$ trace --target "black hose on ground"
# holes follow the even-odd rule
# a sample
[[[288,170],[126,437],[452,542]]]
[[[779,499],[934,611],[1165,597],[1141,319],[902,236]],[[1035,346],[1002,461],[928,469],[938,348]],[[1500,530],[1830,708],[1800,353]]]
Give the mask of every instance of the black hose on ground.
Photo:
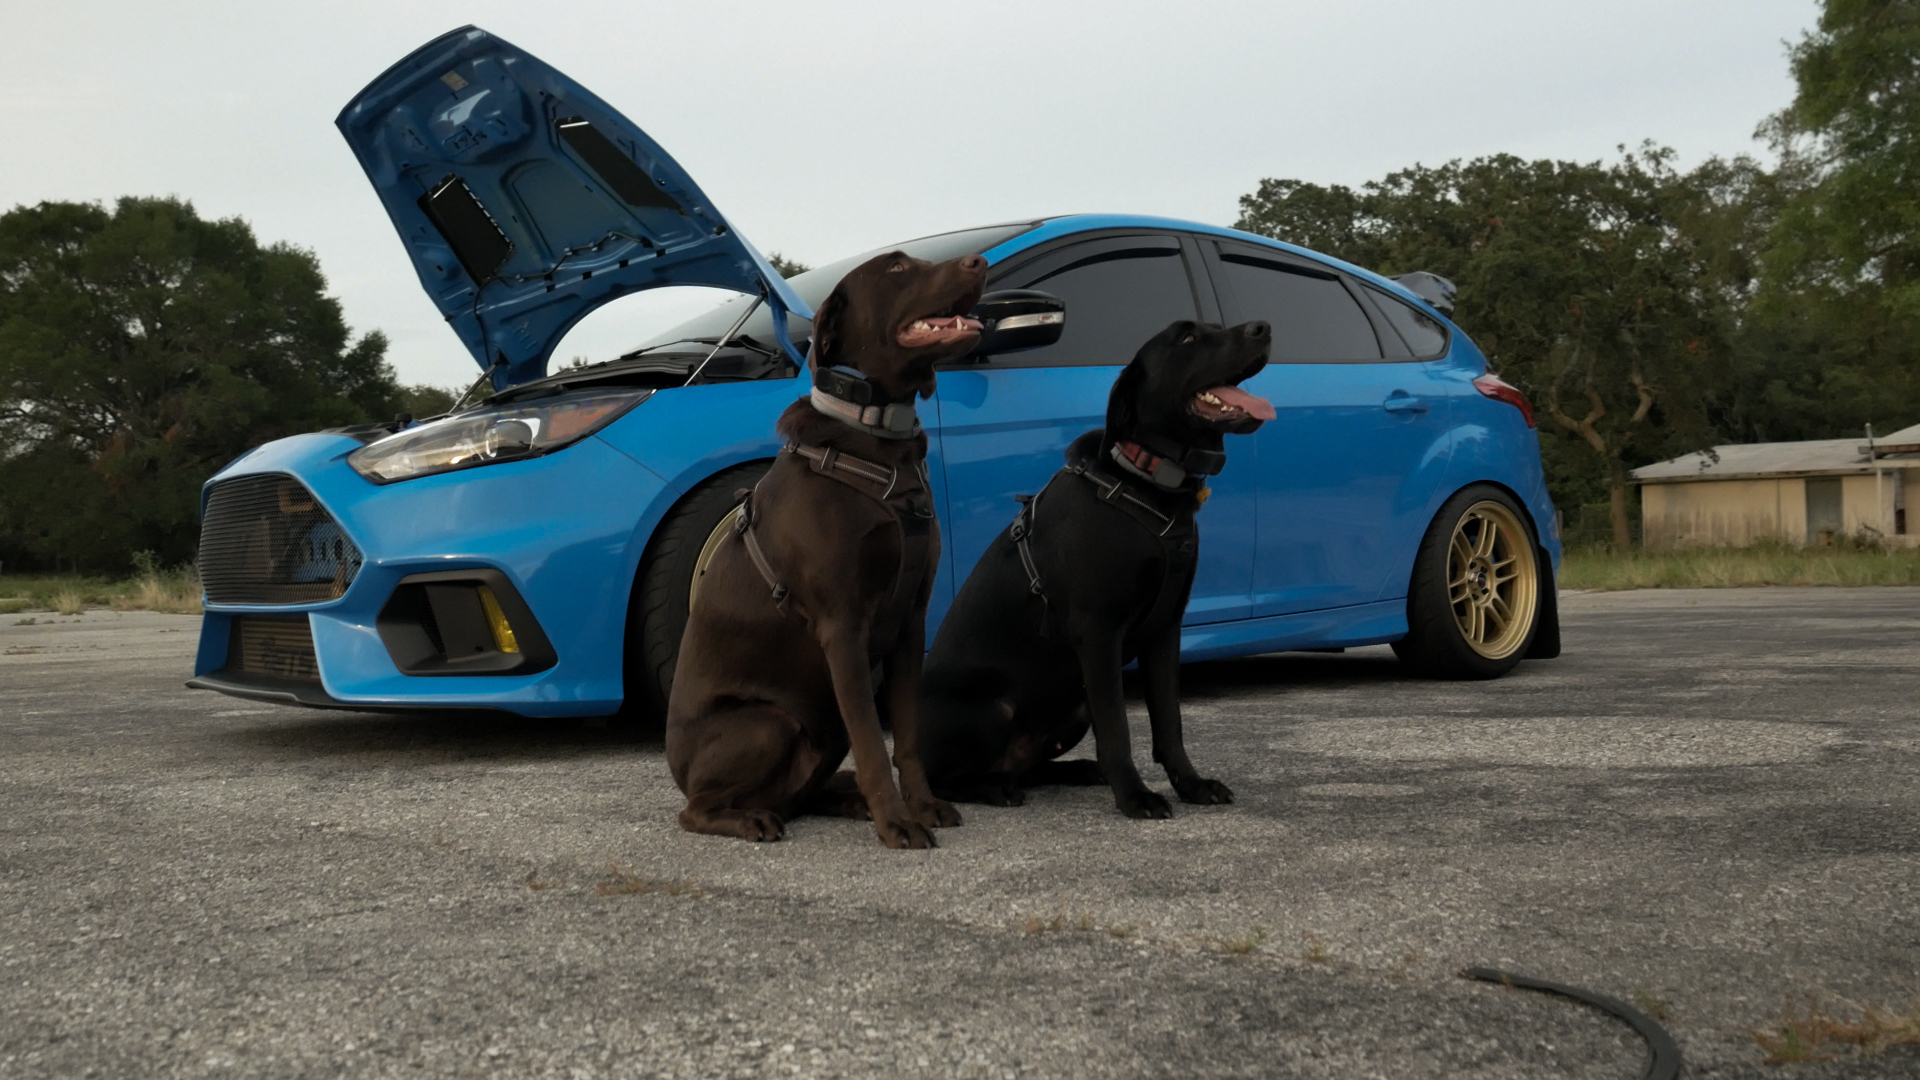
[[[1636,1030],[1646,1043],[1649,1055],[1641,1080],[1674,1080],[1680,1070],[1681,1058],[1677,1046],[1667,1031],[1644,1013],[1614,998],[1570,986],[1513,974],[1486,967],[1472,967],[1460,970],[1461,977],[1560,995],[1589,1004],[1622,1019]]]

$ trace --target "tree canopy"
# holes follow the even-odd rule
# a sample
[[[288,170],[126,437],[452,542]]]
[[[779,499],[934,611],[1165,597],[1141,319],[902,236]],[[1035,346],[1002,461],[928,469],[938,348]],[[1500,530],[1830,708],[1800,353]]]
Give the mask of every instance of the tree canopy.
[[[152,551],[168,563],[193,556],[200,485],[218,468],[251,447],[282,436],[391,415],[401,400],[379,331],[353,338],[312,254],[283,244],[262,246],[241,219],[204,220],[189,203],[169,198],[123,198],[110,211],[99,204],[45,203],[0,214],[0,492],[0,556],[10,563],[120,570],[136,551]]]
[[[1615,542],[1627,540],[1627,468],[1722,442],[1778,441],[1860,435],[1866,423],[1882,431],[1920,421],[1920,167],[1920,0],[1825,0],[1818,26],[1788,51],[1798,90],[1792,104],[1760,126],[1781,156],[1773,169],[1746,158],[1712,159],[1682,172],[1672,150],[1649,145],[1602,162],[1530,161],[1507,155],[1407,168],[1356,188],[1268,178],[1242,200],[1238,227],[1307,246],[1388,274],[1428,269],[1458,285],[1456,320],[1486,352],[1495,370],[1530,394],[1542,414],[1541,443],[1550,486],[1561,507],[1609,501]]]

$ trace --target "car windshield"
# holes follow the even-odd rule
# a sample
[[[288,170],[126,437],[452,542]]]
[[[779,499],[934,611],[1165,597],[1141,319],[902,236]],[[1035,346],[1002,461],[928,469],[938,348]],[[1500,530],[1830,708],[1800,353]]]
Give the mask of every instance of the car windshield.
[[[915,257],[936,262],[984,252],[1034,227],[1035,222],[1022,222],[944,233],[867,251],[796,275],[787,282],[810,307],[818,307],[846,273],[878,254],[898,250]],[[685,341],[714,341],[738,319],[741,304],[751,303],[753,298],[744,295],[730,299],[707,312],[645,341],[636,352]],[[771,312],[763,306],[743,326],[739,334],[769,348],[773,348]],[[810,335],[809,321],[794,317],[789,320],[789,333],[796,341]]]

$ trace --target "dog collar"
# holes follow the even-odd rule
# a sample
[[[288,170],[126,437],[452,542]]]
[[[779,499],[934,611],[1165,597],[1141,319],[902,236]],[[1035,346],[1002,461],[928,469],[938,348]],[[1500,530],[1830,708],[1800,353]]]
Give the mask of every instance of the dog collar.
[[[909,402],[864,406],[832,395],[816,386],[810,393],[810,402],[817,411],[879,438],[894,440],[911,439],[923,433],[914,404]]]
[[[1148,481],[1162,489],[1171,491],[1179,489],[1192,477],[1200,477],[1217,473],[1224,463],[1224,454],[1208,451],[1188,449],[1184,456],[1190,461],[1184,464],[1172,457],[1157,454],[1136,442],[1118,441],[1111,447],[1110,456],[1123,470]],[[1219,464],[1214,463],[1210,458],[1219,458]]]

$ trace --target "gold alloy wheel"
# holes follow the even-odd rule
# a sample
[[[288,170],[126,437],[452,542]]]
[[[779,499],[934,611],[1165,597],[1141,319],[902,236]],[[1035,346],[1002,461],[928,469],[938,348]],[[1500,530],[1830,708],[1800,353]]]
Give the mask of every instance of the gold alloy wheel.
[[[1504,659],[1522,647],[1534,618],[1539,592],[1539,573],[1534,551],[1525,528],[1513,511],[1500,502],[1488,500],[1475,503],[1462,514],[1453,530],[1448,556],[1448,599],[1461,636],[1476,653],[1490,660]]]
[[[708,567],[720,546],[733,530],[740,508],[738,507],[724,515],[709,535],[697,557],[689,587],[688,606],[690,611]]]

